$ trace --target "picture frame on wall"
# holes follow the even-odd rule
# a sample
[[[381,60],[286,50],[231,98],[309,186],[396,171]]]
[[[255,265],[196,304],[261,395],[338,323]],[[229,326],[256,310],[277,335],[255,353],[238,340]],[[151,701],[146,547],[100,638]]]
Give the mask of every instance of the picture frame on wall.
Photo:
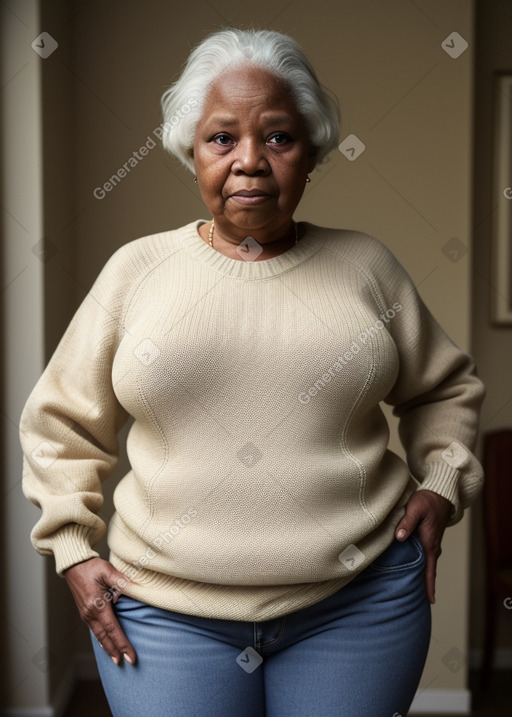
[[[493,194],[493,202],[494,208],[492,226],[492,244],[491,321],[496,326],[512,326],[512,73],[495,73],[494,116]]]

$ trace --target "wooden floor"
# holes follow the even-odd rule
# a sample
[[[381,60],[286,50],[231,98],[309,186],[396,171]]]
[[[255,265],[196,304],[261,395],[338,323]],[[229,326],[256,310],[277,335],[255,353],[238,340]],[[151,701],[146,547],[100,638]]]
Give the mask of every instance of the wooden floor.
[[[474,709],[471,713],[472,717],[512,717],[512,672],[496,672],[493,676],[491,687],[486,694],[480,694],[477,688],[478,682],[478,674],[471,675],[472,690],[474,697]],[[100,683],[95,681],[80,683],[77,688],[67,711],[63,717],[107,717],[112,717]],[[435,717],[457,717],[454,713],[447,715],[437,713]],[[432,715],[421,715],[417,714],[413,717],[432,717]],[[373,717],[370,715],[360,715],[356,717]],[[282,717],[292,717],[287,715]]]

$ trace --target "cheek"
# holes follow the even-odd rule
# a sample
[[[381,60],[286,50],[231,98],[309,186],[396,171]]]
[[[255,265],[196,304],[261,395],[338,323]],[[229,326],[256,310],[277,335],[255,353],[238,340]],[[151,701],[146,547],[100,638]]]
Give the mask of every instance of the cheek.
[[[307,168],[302,160],[293,163],[289,163],[286,167],[276,168],[275,176],[280,186],[280,193],[289,197],[296,197],[301,195],[304,190],[307,173]]]
[[[209,166],[204,166],[201,170],[198,166],[198,184],[203,201],[211,211],[220,212],[224,202],[223,193],[224,180],[222,175],[220,175],[216,168]]]
[[[202,188],[204,192],[210,195],[217,195],[221,194],[225,179],[225,174],[218,166],[208,166],[203,168],[200,179]]]
[[[219,157],[212,154],[212,152],[202,145],[194,148],[195,162],[195,167],[198,173],[206,180],[210,181],[222,172],[222,164]]]
[[[274,162],[274,167],[273,167],[275,174],[280,176],[283,180],[292,183],[297,181],[297,176],[304,174],[304,178],[307,173],[309,161],[309,155],[302,149],[297,149],[297,151],[287,154],[285,154]]]

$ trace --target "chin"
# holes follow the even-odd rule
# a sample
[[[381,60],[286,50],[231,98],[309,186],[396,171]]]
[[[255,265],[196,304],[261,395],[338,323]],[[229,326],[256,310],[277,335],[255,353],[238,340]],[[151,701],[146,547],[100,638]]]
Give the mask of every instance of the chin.
[[[235,218],[224,217],[224,221],[228,222],[235,228],[239,230],[253,231],[269,229],[274,231],[277,226],[286,224],[287,218],[273,213],[269,215],[265,215],[247,212],[242,215]]]

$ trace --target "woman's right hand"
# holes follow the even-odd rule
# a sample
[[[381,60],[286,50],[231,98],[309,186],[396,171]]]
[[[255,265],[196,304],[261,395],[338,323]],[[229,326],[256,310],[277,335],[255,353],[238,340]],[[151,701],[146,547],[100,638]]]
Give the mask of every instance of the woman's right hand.
[[[123,658],[132,665],[136,660],[136,653],[121,627],[113,611],[112,604],[116,602],[126,585],[133,582],[110,563],[100,558],[95,557],[70,567],[64,571],[63,575],[71,591],[78,608],[81,618],[88,626],[95,636],[100,645],[111,658],[116,665],[121,665]]]

